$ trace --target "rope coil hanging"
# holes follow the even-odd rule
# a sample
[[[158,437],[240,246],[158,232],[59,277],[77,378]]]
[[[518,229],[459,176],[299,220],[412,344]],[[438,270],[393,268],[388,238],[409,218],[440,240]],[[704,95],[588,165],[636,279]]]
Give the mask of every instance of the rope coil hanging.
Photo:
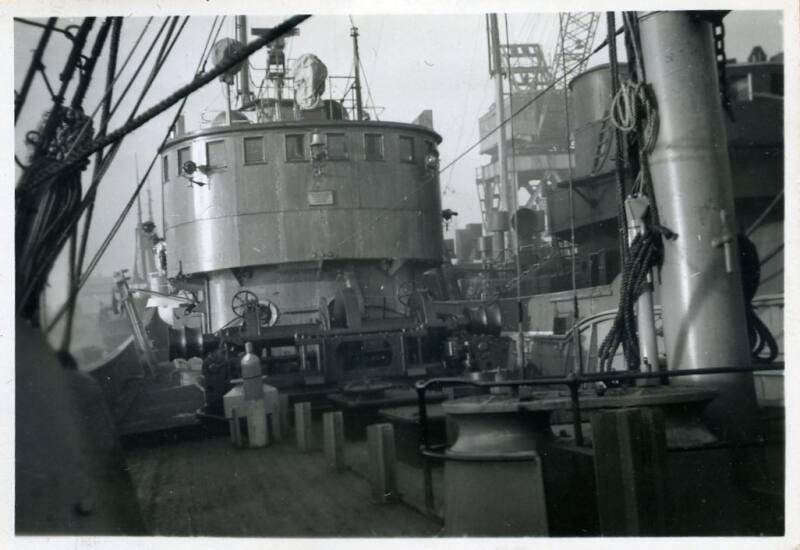
[[[658,133],[659,120],[654,96],[649,87],[643,82],[634,82],[629,79],[620,83],[620,87],[612,101],[609,115],[612,123],[616,128],[625,133],[637,131],[642,146],[645,152],[650,153],[654,149]]]
[[[670,239],[677,237],[675,233],[660,225],[649,173],[647,157],[654,147],[657,139],[659,124],[656,100],[645,79],[638,29],[638,21],[634,13],[626,12],[623,16],[628,56],[631,61],[629,78],[621,83],[609,106],[609,117],[611,124],[621,132],[629,135],[629,140],[639,152],[629,155],[629,169],[633,174],[634,183],[630,195],[647,198],[649,203],[647,214],[640,220],[643,231],[632,240],[628,250],[622,255],[620,298],[617,314],[609,332],[598,349],[599,368],[601,372],[609,370],[618,349],[622,345],[626,365],[629,370],[638,370],[641,364],[636,313],[638,299],[651,285],[650,278],[654,268],[658,268],[663,262],[663,238]],[[620,216],[620,238],[624,239],[627,230],[625,218]]]

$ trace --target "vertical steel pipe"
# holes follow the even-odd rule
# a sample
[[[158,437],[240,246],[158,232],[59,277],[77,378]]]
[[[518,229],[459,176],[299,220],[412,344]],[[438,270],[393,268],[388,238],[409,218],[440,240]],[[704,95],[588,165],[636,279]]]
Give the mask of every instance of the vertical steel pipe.
[[[661,224],[677,233],[676,240],[666,240],[661,292],[666,350],[670,369],[691,369],[726,366],[749,366],[750,358],[740,271],[737,261],[726,270],[726,253],[738,258],[736,239],[728,239],[724,246],[713,247],[728,231],[721,220],[721,211],[726,211],[729,226],[735,228],[733,194],[726,136],[717,78],[712,25],[684,11],[641,13],[639,19],[645,75],[655,95],[660,123],[657,142],[649,160],[655,197]],[[749,437],[755,431],[756,405],[752,374],[743,372],[710,376],[686,377],[688,383],[713,385],[720,389],[720,395],[706,410],[708,422],[725,437],[736,439]]]
[[[512,192],[508,173],[506,145],[505,141],[506,131],[504,124],[506,112],[504,105],[503,75],[504,71],[501,57],[499,27],[496,12],[488,15],[489,21],[491,64],[495,88],[495,108],[497,131],[497,150],[500,180],[499,184],[500,196],[499,211],[503,213],[498,215],[497,221],[498,225],[496,231],[505,232],[510,230],[510,213],[512,206]]]
[[[253,100],[250,88],[249,58],[242,63],[239,73],[240,78],[239,87],[239,109],[245,109]],[[246,16],[236,16],[236,32],[238,41],[243,45],[247,45],[248,41],[248,25]]]

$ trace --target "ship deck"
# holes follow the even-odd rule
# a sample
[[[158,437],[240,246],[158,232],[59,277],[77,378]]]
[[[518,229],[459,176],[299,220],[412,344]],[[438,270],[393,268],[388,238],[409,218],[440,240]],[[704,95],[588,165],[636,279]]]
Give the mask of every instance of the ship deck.
[[[166,536],[303,537],[430,537],[440,533],[442,525],[401,502],[378,504],[372,503],[368,481],[350,469],[338,472],[328,470],[323,452],[299,452],[291,437],[262,449],[239,449],[234,447],[226,435],[204,437],[176,437],[166,440],[137,442],[127,446],[126,459],[146,525],[152,534]]]

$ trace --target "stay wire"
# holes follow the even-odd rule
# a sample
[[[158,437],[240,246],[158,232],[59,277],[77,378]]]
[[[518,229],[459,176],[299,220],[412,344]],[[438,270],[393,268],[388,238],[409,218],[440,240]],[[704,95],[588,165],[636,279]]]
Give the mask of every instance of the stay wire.
[[[95,197],[96,189],[117,153],[121,144],[121,140],[116,142],[109,153],[105,157],[94,175],[92,182],[80,205],[86,208],[80,208],[72,215],[72,219],[69,223],[70,231],[78,224],[83,213],[89,204],[93,204]],[[45,257],[53,259],[42,264],[32,280],[35,283],[48,272],[45,267],[54,261],[64,243],[64,235],[58,235],[51,250],[44,250]],[[136,111],[146,95],[160,70],[166,57],[163,57],[161,62],[154,65],[149,76],[130,115],[129,120],[133,118]],[[174,24],[164,39],[159,53],[168,53],[181,33],[177,34],[168,48],[168,43]],[[46,237],[61,226],[53,224],[48,230]],[[25,293],[26,298],[32,294],[32,287]],[[76,293],[70,293],[69,299],[74,301]],[[55,324],[51,322],[48,331]],[[144,58],[148,58],[152,48]],[[64,305],[69,307],[69,301]],[[59,312],[59,318],[64,314]]]
[[[521,297],[521,269],[519,223],[519,184],[516,166],[516,157],[513,118],[510,122],[511,138],[511,157],[513,178],[514,214],[514,235],[516,282],[518,349],[517,365],[521,370],[525,364],[524,315]],[[509,110],[513,112],[513,103],[514,95],[512,74],[511,70],[508,16],[504,13],[506,47],[505,51],[506,65],[508,72],[507,78],[509,86]],[[505,158],[500,160],[505,163]]]
[[[77,286],[72,289],[69,299],[73,299],[80,291],[97,265],[118,231],[127,216],[144,184],[148,179],[162,148],[166,143],[173,128],[182,114],[185,105],[188,99],[188,94],[182,101],[173,119],[144,176],[139,182],[137,187],[109,233],[95,254],[78,282]],[[203,72],[211,51],[206,47],[203,51],[197,65],[196,74]],[[67,304],[65,303],[59,310],[50,323],[47,330],[51,330],[64,314]],[[218,36],[225,18],[223,17],[216,32],[214,42]],[[209,34],[213,33],[213,24]],[[162,208],[163,206],[163,194],[162,196]],[[209,40],[206,44],[208,47]]]
[[[72,157],[68,162],[61,166],[45,168],[34,180],[35,187],[51,180],[64,171],[75,167],[97,151],[120,140],[126,135],[142,126],[184,98],[212,81],[219,76],[236,66],[252,54],[274,40],[279,38],[311,16],[307,15],[298,15],[288,18],[259,39],[253,41],[242,49],[239,54],[217,65],[210,71],[200,75],[165,98],[134,119],[100,139],[74,153]]]
[[[625,145],[621,131],[617,128],[613,128],[613,140],[609,143],[608,152],[613,145],[615,152],[616,201],[618,221],[618,243],[620,255],[620,265],[623,266],[627,260],[628,248],[627,230],[628,224],[624,203],[626,195],[625,184]],[[610,36],[616,26],[615,15],[614,11],[607,11],[606,18],[609,48],[609,62],[611,75],[611,87],[612,97],[616,96],[619,86],[619,69],[616,42],[616,36]],[[609,108],[608,118],[610,123],[611,112]],[[605,160],[601,165],[605,164]]]
[[[167,25],[172,24],[169,31],[171,34],[178,17],[167,17],[162,24],[152,42],[137,66],[133,74],[124,88],[111,109],[110,117],[113,117],[121,105],[124,99],[134,83],[137,81],[139,74],[144,67],[159,41]],[[153,64],[158,67],[158,58]],[[169,33],[166,38],[169,39]],[[162,44],[162,48],[166,41]]]
[[[477,147],[495,132],[501,128],[511,120],[520,114],[528,107],[544,96],[544,94],[553,89],[555,84],[551,83],[541,91],[506,118],[499,124],[489,131],[481,138],[460,154],[452,161],[443,168],[438,171],[439,175],[452,166],[461,159],[465,157],[469,152]],[[582,64],[604,48],[607,44],[607,39],[595,46],[594,50],[575,63],[563,76],[567,76],[579,68]],[[365,227],[366,229],[375,226],[383,221],[383,215],[379,215],[374,219],[369,221]],[[351,234],[337,243],[341,245],[355,238],[355,234]],[[615,35],[621,34],[624,30],[621,28],[616,31]]]
[[[100,28],[94,41],[90,55],[84,62],[79,80],[71,102],[70,107],[75,110],[82,110],[83,101],[90,85],[97,62],[102,52],[113,21],[113,17],[107,17]],[[71,289],[77,277],[78,245],[78,229],[77,225],[72,228],[69,240],[68,257],[68,285]],[[64,217],[68,216],[70,211],[76,204],[75,198],[80,199],[81,180],[79,175],[71,181],[64,183],[77,187],[77,192],[72,191],[69,202],[62,210]],[[70,307],[65,330],[62,336],[61,349],[68,350],[72,332],[74,313],[74,300]]]
[[[128,120],[132,119],[161,69],[163,65],[163,59],[162,62],[154,64],[149,76],[129,117]],[[104,175],[117,153],[121,145],[121,140],[113,145],[114,146],[104,159],[100,171],[100,178]],[[159,54],[159,56],[166,51],[168,53],[172,47],[167,45],[175,25],[172,25],[169,32],[164,38]],[[90,190],[96,189],[97,184],[93,178]],[[82,210],[78,215],[78,220],[82,214]],[[53,230],[52,226],[46,237],[49,236],[49,232]],[[176,42],[179,35],[174,38]],[[176,23],[178,18],[174,18]],[[109,116],[113,116],[113,112]],[[175,45],[173,40],[172,45]]]
[[[37,72],[43,68],[42,64],[42,60],[51,36],[57,22],[58,18],[52,16],[44,27],[44,31],[41,35],[32,59],[25,76],[19,92],[15,94],[15,126],[21,111],[25,104],[30,87]]]
[[[123,18],[115,17],[113,26],[106,75],[106,93],[101,104],[101,112],[100,127],[98,131],[98,136],[103,136],[107,128],[113,96],[113,84],[116,79],[116,68],[123,22]],[[89,190],[92,195],[88,197],[90,201],[85,214],[77,266],[77,273],[79,277],[82,273],[88,239],[95,204],[96,192]],[[97,178],[103,158],[103,151],[98,151],[95,156],[93,179]]]
[[[575,240],[574,186],[572,164],[572,155],[570,109],[568,92],[567,77],[569,73],[566,66],[566,53],[565,48],[561,47],[561,52],[563,76],[563,92],[565,108],[566,142],[566,147],[568,158],[569,205],[570,219],[570,235],[571,277],[573,297],[573,317],[575,325],[580,316],[577,294],[576,259],[577,254]],[[559,13],[559,28],[560,40],[563,44],[565,33],[565,29],[566,25],[563,21],[563,13]],[[578,354],[576,349],[576,357],[579,365],[581,365],[581,359],[577,358]]]
[[[48,190],[38,199],[37,204],[29,204],[16,198],[17,214],[15,225],[15,237],[17,264],[16,278],[17,288],[17,310],[23,317],[32,318],[37,314],[37,304],[28,302],[27,295],[19,300],[21,290],[30,282],[26,277],[32,263],[37,259],[44,233],[50,225],[60,220],[63,206],[69,204],[74,191],[73,170],[64,177],[65,183]],[[38,138],[33,143],[30,166],[38,166],[48,162],[59,162],[48,156],[59,133],[59,127],[68,122],[66,117],[71,113],[62,105],[68,89],[83,56],[82,53],[89,33],[95,22],[95,17],[84,18],[72,42],[72,46],[59,77],[62,84],[53,100],[53,106],[44,120],[42,130],[34,132]],[[33,170],[29,169],[23,172],[20,178],[22,185],[30,181]]]
[[[117,81],[121,76],[129,63],[141,42],[153,19],[151,15],[140,33],[122,65],[111,83],[106,88],[104,95],[100,100],[76,138],[66,156],[67,158],[71,156],[75,148],[78,144],[83,134],[89,127],[92,121],[105,102],[106,97],[110,95]],[[103,135],[107,128],[107,124],[101,127]],[[122,18],[116,18],[120,20],[120,27]]]

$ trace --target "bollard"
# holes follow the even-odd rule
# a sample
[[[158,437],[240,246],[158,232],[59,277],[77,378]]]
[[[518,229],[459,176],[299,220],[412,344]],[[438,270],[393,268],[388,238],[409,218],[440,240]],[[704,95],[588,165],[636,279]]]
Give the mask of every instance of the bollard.
[[[312,447],[311,418],[311,405],[308,401],[301,403],[296,403],[294,407],[295,423],[295,432],[298,449],[302,451],[310,451]]]
[[[344,442],[343,413],[339,411],[327,412],[323,414],[323,445],[326,458],[329,467],[337,471],[345,469]]]
[[[367,431],[369,462],[369,477],[373,500],[382,503],[393,501],[397,498],[396,479],[396,466],[394,432],[392,424],[385,423],[367,426]]]

